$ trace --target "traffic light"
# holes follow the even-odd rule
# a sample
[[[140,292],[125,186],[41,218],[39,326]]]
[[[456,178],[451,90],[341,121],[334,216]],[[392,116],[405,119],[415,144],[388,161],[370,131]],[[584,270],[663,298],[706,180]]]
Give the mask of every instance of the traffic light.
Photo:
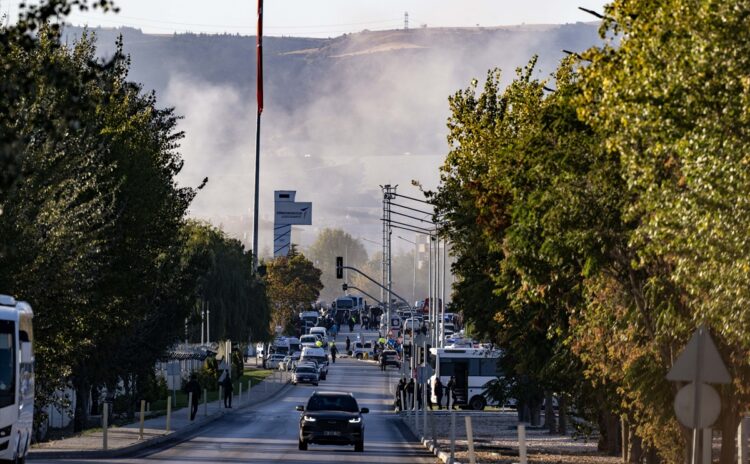
[[[336,256],[336,278],[338,279],[342,279],[343,277],[343,257],[338,256],[337,258]]]
[[[343,285],[342,283],[342,289],[344,292],[348,290],[348,284],[344,283]]]

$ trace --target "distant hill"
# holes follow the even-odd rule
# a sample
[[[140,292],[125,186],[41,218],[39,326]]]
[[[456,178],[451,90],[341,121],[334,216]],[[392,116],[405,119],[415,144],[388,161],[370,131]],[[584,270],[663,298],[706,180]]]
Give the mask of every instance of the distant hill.
[[[314,228],[303,228],[293,239],[303,245],[311,241],[317,227],[342,227],[357,236],[378,237],[379,184],[398,184],[405,190],[413,178],[421,181],[429,188],[437,184],[438,168],[447,152],[445,121],[449,114],[447,97],[466,86],[475,78],[482,82],[490,68],[501,67],[508,82],[517,68],[525,65],[533,55],[538,55],[538,77],[545,78],[564,55],[562,49],[581,51],[599,42],[596,23],[480,28],[428,28],[355,33],[328,39],[264,37],[265,104],[262,144],[262,216],[265,220],[262,242],[269,249],[272,189],[297,189],[299,199],[314,202]],[[252,158],[254,151],[255,105],[255,36],[186,34],[152,35],[130,28],[94,29],[101,55],[112,55],[116,37],[121,34],[132,61],[131,79],[143,84],[145,90],[155,90],[160,101],[186,117],[181,124],[187,135],[182,150],[187,163],[181,181],[195,186],[205,175],[211,179],[194,203],[193,214],[227,224],[244,224],[252,199]],[[73,41],[83,30],[68,26],[65,40]],[[232,233],[247,240],[242,229]]]

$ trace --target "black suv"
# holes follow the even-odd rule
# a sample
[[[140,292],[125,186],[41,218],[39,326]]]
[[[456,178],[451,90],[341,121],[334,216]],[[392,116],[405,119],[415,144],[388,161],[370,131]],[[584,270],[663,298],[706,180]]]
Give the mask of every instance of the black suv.
[[[364,449],[364,425],[361,414],[368,413],[368,408],[360,409],[352,394],[340,392],[316,392],[309,398],[307,407],[300,405],[295,408],[302,413],[300,420],[299,445],[299,450],[307,450],[308,444],[354,445],[356,451],[361,453]]]

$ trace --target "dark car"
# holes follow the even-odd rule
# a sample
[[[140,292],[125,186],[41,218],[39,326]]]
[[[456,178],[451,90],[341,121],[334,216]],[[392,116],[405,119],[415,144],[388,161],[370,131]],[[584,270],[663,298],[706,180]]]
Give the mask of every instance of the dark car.
[[[388,366],[390,365],[399,368],[401,367],[399,359],[398,354],[395,350],[385,350],[379,355],[385,359],[385,365]]]
[[[292,384],[306,383],[310,383],[317,386],[319,382],[319,377],[318,370],[314,366],[300,365],[295,369],[292,380]]]
[[[364,451],[364,426],[362,414],[369,412],[368,408],[359,408],[356,400],[351,393],[335,392],[315,392],[309,399],[306,407],[302,405],[297,406],[297,410],[302,412],[300,420],[299,443],[299,450],[307,450],[308,444],[347,445],[354,445],[355,451],[360,452]]]

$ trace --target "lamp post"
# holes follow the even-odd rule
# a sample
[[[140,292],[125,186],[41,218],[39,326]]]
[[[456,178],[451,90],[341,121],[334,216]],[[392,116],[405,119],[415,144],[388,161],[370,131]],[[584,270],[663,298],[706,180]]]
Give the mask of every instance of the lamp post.
[[[407,239],[397,234],[397,238],[412,244],[415,245],[414,253],[413,266],[413,282],[412,301],[416,303],[416,285],[417,263],[417,243]]]

